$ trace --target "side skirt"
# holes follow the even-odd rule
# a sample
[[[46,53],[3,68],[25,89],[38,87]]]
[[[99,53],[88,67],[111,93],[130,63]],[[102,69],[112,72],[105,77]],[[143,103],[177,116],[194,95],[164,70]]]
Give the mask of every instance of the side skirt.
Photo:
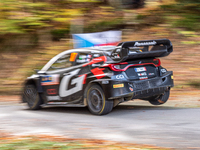
[[[53,103],[42,104],[41,107],[87,107],[85,105],[79,104],[67,104],[67,102],[51,102]],[[57,104],[56,105],[56,103],[57,103]],[[58,104],[59,103],[61,104]]]

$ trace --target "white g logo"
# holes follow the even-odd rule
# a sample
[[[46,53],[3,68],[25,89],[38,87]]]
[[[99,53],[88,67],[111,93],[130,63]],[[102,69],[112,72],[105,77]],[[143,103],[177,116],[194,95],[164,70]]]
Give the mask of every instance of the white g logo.
[[[81,76],[73,79],[71,82],[72,85],[75,84],[75,87],[68,90],[66,90],[68,86],[70,80],[73,76],[77,75],[80,70],[81,69],[77,69],[77,70],[70,72],[70,73],[68,76],[64,76],[62,80],[60,85],[59,92],[60,97],[65,97],[75,93],[81,90],[82,90],[83,85],[83,81],[85,77],[86,76]]]

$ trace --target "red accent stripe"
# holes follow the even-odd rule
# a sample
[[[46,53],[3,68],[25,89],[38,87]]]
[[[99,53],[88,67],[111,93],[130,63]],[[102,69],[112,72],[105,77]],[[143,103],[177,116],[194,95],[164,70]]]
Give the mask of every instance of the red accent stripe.
[[[52,95],[53,95],[57,94],[57,90],[55,89],[47,89],[47,94]]]
[[[153,61],[157,61],[158,60],[158,64],[150,63],[135,64],[126,66],[124,69],[118,69],[113,66],[123,64],[125,64],[123,63],[111,64],[106,64],[102,67],[109,67],[111,70],[116,71],[126,71],[129,67],[136,66],[151,65],[155,65],[153,66],[157,67],[161,65],[161,63],[159,59],[154,59]],[[125,62],[126,65],[128,63],[126,62]]]
[[[105,68],[100,68],[102,69],[98,68],[95,68],[90,71],[94,74],[97,79],[100,79],[104,77],[105,75],[103,71]]]
[[[86,80],[87,74],[81,74],[83,75],[79,75],[79,77],[82,76],[84,76],[83,84],[86,84]]]

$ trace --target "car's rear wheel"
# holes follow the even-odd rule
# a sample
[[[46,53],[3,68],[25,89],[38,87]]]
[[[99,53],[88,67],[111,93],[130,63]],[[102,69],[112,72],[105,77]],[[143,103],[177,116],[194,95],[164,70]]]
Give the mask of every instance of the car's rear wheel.
[[[27,102],[28,105],[31,110],[36,110],[41,108],[42,101],[38,92],[37,91],[36,87],[33,85],[26,85],[24,91],[23,98],[25,102]]]
[[[160,105],[165,103],[165,101],[166,103],[169,98],[170,92],[170,90],[166,91],[163,93],[163,94],[149,98],[149,102],[154,105]]]
[[[90,86],[87,92],[87,100],[88,108],[92,114],[99,115],[103,115],[107,114],[112,111],[113,105],[113,101],[109,101],[105,99],[105,96],[103,91],[101,87],[100,86],[95,84],[95,85]]]

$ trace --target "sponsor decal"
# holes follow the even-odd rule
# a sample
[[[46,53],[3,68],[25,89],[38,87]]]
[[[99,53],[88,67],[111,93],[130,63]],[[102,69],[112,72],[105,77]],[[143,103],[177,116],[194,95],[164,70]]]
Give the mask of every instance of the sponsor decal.
[[[140,68],[135,68],[135,72],[141,72],[146,71],[146,67],[138,67]]]
[[[76,62],[81,63],[89,62],[85,59],[77,59]]]
[[[93,56],[88,54],[87,57],[87,58],[91,58]],[[98,57],[99,57],[99,56],[98,55]]]
[[[99,57],[101,55],[97,54],[93,54],[93,57]]]
[[[173,75],[172,74],[171,79],[173,79]]]
[[[88,57],[85,55],[81,55],[80,54],[79,59],[84,59]]]
[[[55,85],[59,84],[59,76],[61,75],[58,74],[54,74],[56,75],[52,75],[42,76],[41,80],[41,84],[42,86],[51,85]]]
[[[97,67],[101,65],[102,64],[92,64],[92,67]]]
[[[133,91],[133,88],[129,87],[130,91]]]
[[[113,88],[120,88],[124,87],[124,84],[117,84],[113,85]]]
[[[138,76],[146,76],[148,74],[145,72],[141,72],[143,73],[138,73]]]
[[[150,42],[142,42],[144,43],[135,42],[134,46],[143,46],[154,45],[158,43],[154,41]]]
[[[166,73],[167,72],[166,69],[161,69],[161,70],[162,73]]]
[[[123,74],[119,74],[117,75],[111,76],[111,79],[116,80],[126,80],[125,76]]]
[[[91,55],[80,55],[78,59],[77,58],[76,62],[81,63],[85,63],[91,61],[90,57],[91,59]]]
[[[138,52],[133,51],[129,51],[129,54],[133,54]]]
[[[58,96],[47,96],[47,100],[49,101],[56,100],[60,100],[62,99]]]
[[[109,84],[109,81],[102,81],[102,84]]]
[[[149,75],[155,75],[155,73],[149,73]]]
[[[76,69],[78,70],[75,70],[71,72],[69,72],[69,74],[63,77],[63,78],[60,85],[59,91],[59,95],[62,97],[66,97],[75,93],[82,90],[83,86],[83,84],[85,77],[84,75],[80,76],[71,80],[72,77],[73,77],[78,74],[78,73],[80,70],[81,69]],[[72,85],[76,85],[73,88],[69,89],[68,90],[68,86],[71,84]],[[70,79],[71,81],[70,83]]]
[[[139,77],[140,80],[144,80],[149,78],[146,76],[142,77]]]
[[[57,94],[57,90],[55,89],[47,89],[47,94],[49,95],[53,95]]]
[[[124,75],[116,75],[116,79],[124,79]]]
[[[98,57],[93,59],[95,61],[99,61],[97,62],[103,61],[102,58]]]
[[[87,58],[86,60],[87,62],[91,61],[91,59]]]
[[[80,54],[79,59],[84,59],[91,58],[91,55],[81,55]]]

